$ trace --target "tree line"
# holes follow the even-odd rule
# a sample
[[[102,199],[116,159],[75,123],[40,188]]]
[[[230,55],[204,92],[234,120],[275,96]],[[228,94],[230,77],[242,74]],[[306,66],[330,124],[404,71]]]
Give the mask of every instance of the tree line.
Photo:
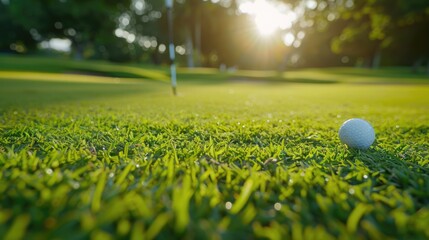
[[[174,40],[181,65],[216,67],[222,66],[255,69],[282,69],[294,67],[358,66],[376,68],[380,66],[409,66],[416,71],[424,68],[429,72],[429,1],[421,0],[266,0],[273,4],[286,5],[293,11],[301,13],[288,29],[280,29],[268,37],[261,37],[256,32],[253,16],[239,11],[242,1],[232,0],[176,0],[174,4]],[[168,62],[168,38],[165,1],[157,0],[0,0],[0,52],[22,54],[37,53],[41,42],[54,38],[69,39],[71,43],[71,55],[76,58],[104,59],[121,62],[136,61],[144,61],[160,64]],[[288,37],[289,44],[285,44],[285,37],[288,33]]]

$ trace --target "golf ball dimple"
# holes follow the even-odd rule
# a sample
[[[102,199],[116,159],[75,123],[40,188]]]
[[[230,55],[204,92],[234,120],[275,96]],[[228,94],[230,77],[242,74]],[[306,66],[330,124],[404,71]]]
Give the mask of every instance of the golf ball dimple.
[[[339,137],[342,143],[346,144],[348,147],[353,148],[364,150],[369,148],[373,143],[375,139],[375,133],[373,127],[366,121],[362,119],[355,118],[347,120],[343,123],[339,130]]]

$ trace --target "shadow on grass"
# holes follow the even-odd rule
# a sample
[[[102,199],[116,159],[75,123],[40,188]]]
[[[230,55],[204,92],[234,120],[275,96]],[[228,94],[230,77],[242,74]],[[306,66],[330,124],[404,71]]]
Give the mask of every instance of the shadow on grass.
[[[164,88],[164,84],[156,82],[152,82],[133,84],[117,84],[83,83],[60,82],[42,81],[12,80],[0,80],[0,110],[5,110],[11,108],[29,108],[35,106],[41,106],[70,101],[80,101],[92,99],[116,97],[118,96],[145,93],[157,91]]]
[[[285,84],[290,83],[311,84],[336,84],[341,82],[334,80],[317,79],[303,78],[293,78],[271,77],[243,77],[237,76],[239,77],[229,78],[230,82],[242,83],[257,84]]]
[[[424,167],[416,163],[408,161],[405,157],[401,158],[387,151],[378,149],[377,150],[359,151],[353,150],[354,156],[365,162],[368,166],[373,168],[373,170],[380,170],[388,172],[392,172],[394,169],[399,168],[404,174],[409,173],[421,173],[426,174],[429,178],[429,168]]]
[[[135,78],[159,80],[165,80],[167,77],[165,71],[159,67],[151,65],[141,65],[118,64],[109,62],[97,61],[75,61],[70,59],[54,58],[11,56],[4,56],[0,55],[0,70],[7,71],[32,72],[47,73],[68,73],[92,76],[100,76],[122,78]]]
[[[401,157],[381,149],[373,149],[375,150],[361,151],[353,151],[353,158],[361,160],[370,170],[372,174],[372,176],[377,178],[376,185],[374,187],[386,185],[391,186],[408,191],[411,194],[422,204],[429,204],[429,193],[427,184],[429,181],[429,168],[422,166],[417,163]]]
[[[409,68],[391,68],[377,69],[355,68],[334,68],[330,69],[327,69],[323,71],[331,74],[351,76],[371,77],[383,78],[394,79],[398,79],[396,80],[405,79],[420,80],[423,82],[429,82],[429,76],[425,73],[415,73]]]
[[[93,70],[81,68],[70,68],[64,72],[68,73],[66,74],[76,74],[80,75],[97,76],[108,77],[121,78],[142,78],[142,76],[137,74],[127,72],[111,71],[110,72]]]
[[[227,83],[228,77],[226,74],[221,74],[217,73],[213,74],[207,73],[196,73],[191,72],[187,73],[178,73],[177,77],[179,82],[182,83],[187,83],[201,85],[214,85]]]
[[[339,81],[333,80],[320,79],[302,78],[286,78],[279,76],[274,75],[260,76],[236,75],[230,75],[227,73],[203,73],[188,72],[184,73],[178,73],[178,80],[183,83],[188,83],[202,85],[213,85],[229,83],[255,84],[286,84],[290,83],[311,84],[334,84],[339,83]]]

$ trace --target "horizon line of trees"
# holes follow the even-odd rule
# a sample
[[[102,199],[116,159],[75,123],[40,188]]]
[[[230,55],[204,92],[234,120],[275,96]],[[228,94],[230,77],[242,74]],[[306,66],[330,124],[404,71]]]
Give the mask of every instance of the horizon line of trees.
[[[239,12],[239,4],[237,0],[174,0],[174,40],[181,64],[191,67],[199,66],[210,67],[226,66],[253,69],[282,69],[293,67],[359,66],[371,68],[382,66],[410,66],[415,72],[425,69],[429,75],[429,1],[425,0],[282,0],[266,0],[275,4],[286,4],[291,10],[302,13],[289,29],[278,31],[268,38],[258,36],[252,16]],[[69,39],[71,43],[71,55],[76,58],[103,59],[119,62],[144,61],[160,64],[168,62],[167,48],[168,44],[166,11],[163,0],[0,0],[0,52],[22,54],[37,53],[41,42],[54,38]],[[292,35],[293,42],[285,45],[284,38],[285,34]]]

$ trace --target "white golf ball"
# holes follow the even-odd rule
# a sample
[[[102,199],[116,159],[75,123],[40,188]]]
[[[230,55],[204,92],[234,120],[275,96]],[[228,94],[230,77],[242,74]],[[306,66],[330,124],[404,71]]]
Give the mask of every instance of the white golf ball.
[[[375,133],[373,127],[366,121],[362,119],[355,118],[347,120],[343,123],[339,130],[339,137],[342,143],[346,144],[348,147],[353,148],[364,150],[369,148],[373,143],[375,139]]]

